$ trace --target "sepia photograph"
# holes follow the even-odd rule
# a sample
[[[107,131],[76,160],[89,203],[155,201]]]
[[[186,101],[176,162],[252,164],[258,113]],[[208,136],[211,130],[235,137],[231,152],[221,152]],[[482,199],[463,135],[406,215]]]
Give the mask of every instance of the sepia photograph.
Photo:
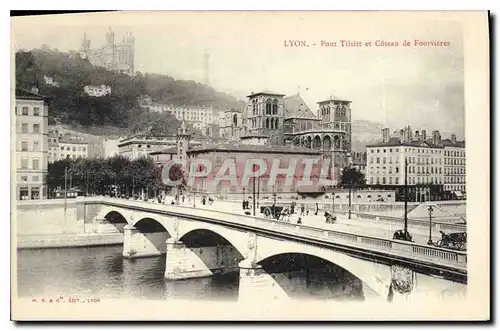
[[[489,111],[489,12],[199,11],[125,11],[11,17],[11,301],[12,320],[375,320],[486,320],[490,318]]]

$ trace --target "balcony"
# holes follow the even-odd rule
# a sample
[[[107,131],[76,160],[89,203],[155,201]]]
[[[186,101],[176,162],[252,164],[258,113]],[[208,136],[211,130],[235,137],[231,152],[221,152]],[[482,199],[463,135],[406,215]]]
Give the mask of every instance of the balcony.
[[[320,131],[327,132],[332,132],[345,133],[348,131],[344,128],[341,128],[340,123],[312,123],[308,125],[303,125],[298,128],[294,126],[288,126],[284,128],[284,134],[294,134],[311,133]]]

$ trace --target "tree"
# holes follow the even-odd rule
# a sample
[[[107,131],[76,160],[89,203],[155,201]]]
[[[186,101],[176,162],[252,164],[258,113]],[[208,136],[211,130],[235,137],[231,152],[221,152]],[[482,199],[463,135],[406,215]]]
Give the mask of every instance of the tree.
[[[339,185],[339,187],[344,188],[349,187],[349,186],[358,188],[363,187],[367,186],[366,185],[365,175],[355,168],[350,167],[352,168],[344,168],[341,175],[341,179]]]
[[[180,184],[173,186],[175,185],[166,185],[171,188],[176,187],[181,191],[185,190],[187,186],[187,184],[184,172],[181,165],[179,164],[174,164],[170,167],[169,172],[169,179],[174,183],[180,180]]]

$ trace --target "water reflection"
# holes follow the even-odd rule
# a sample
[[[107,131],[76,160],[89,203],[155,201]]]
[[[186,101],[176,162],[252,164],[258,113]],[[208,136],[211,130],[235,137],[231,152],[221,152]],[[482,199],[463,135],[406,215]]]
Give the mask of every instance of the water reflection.
[[[163,300],[168,299],[183,299],[236,301],[238,298],[239,272],[217,275],[212,277],[172,281],[164,279],[166,256],[128,260],[122,257],[122,246],[107,246],[102,247],[31,250],[18,250],[18,292],[20,297],[61,296],[65,297],[86,295],[101,298],[134,298]],[[278,286],[284,290],[291,299],[344,300],[363,300],[367,295],[359,280],[340,268],[311,257],[284,254],[279,258],[264,264]]]
[[[31,250],[19,250],[17,254],[18,260],[18,292],[20,297],[31,297],[63,295],[64,296],[89,295],[105,298],[129,298],[162,299],[171,298],[217,300],[237,300],[239,277],[238,273],[216,276],[209,278],[185,280],[168,281],[164,279],[165,261],[165,256],[130,260],[122,258],[122,246],[107,246],[102,247]]]

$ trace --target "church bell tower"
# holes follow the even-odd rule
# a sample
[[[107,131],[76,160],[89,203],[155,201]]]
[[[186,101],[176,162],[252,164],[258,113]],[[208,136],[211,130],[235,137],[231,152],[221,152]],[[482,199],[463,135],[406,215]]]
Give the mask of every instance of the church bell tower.
[[[191,135],[190,134],[187,128],[187,126],[185,120],[183,119],[181,123],[181,127],[178,130],[176,138],[177,146],[177,154],[183,159],[187,159],[187,152],[189,148],[189,144]]]

